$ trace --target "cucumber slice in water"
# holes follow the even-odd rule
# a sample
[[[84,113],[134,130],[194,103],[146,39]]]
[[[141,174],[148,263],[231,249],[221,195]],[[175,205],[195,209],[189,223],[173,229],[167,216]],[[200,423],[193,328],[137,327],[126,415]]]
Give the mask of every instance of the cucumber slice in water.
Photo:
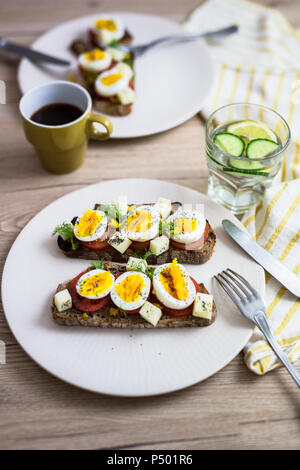
[[[235,157],[238,157],[242,155],[244,151],[245,145],[244,141],[239,137],[233,134],[226,132],[219,132],[221,133],[217,133],[214,137],[214,144],[216,145],[222,150],[231,155]]]
[[[246,173],[263,169],[265,167],[259,162],[248,160],[250,161],[248,161],[229,158],[228,163],[229,166],[235,169],[240,170],[247,170]]]
[[[246,156],[250,159],[258,159],[263,158],[272,153],[277,149],[279,145],[278,143],[271,140],[265,139],[254,139],[248,144],[246,152]]]

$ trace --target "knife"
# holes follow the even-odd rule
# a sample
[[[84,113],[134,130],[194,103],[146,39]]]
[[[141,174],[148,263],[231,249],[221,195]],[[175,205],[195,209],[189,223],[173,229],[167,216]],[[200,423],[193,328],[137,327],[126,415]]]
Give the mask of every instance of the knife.
[[[62,65],[65,66],[70,65],[70,62],[36,51],[28,47],[16,44],[9,42],[2,38],[0,38],[0,48],[4,49],[5,51],[14,53],[20,56],[39,62],[46,62],[58,65]]]
[[[293,294],[298,297],[300,297],[300,280],[297,276],[257,243],[253,241],[250,235],[239,228],[229,220],[225,219],[222,222],[223,227],[233,240],[264,268],[276,279]]]

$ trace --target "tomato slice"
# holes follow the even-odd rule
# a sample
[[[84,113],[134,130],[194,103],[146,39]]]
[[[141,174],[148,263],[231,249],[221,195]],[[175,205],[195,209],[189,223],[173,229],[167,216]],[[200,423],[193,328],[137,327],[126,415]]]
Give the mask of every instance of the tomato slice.
[[[134,251],[141,251],[148,250],[150,246],[150,240],[143,242],[134,241],[132,242],[131,247]]]
[[[193,310],[193,302],[190,306],[184,309],[178,310],[170,308],[163,306],[163,311],[168,315],[175,318],[178,318],[186,316],[191,315]],[[195,279],[190,276],[190,278],[194,284],[196,289],[196,293],[201,291],[198,284]]]
[[[110,246],[107,240],[109,238],[110,234],[108,228],[105,233],[104,232],[103,237],[93,241],[87,242],[81,241],[82,244],[86,247],[91,250],[98,251],[99,249],[99,251],[104,249],[110,247]]]
[[[89,29],[88,32],[88,36],[92,44],[96,45],[95,46],[99,47],[98,42],[98,37],[96,33],[91,29]]]
[[[107,241],[103,241],[100,239],[90,242],[85,242],[81,241],[82,244],[89,249],[95,251],[99,251],[109,247],[110,246],[108,242]]]
[[[125,310],[123,311],[127,313],[125,314],[136,314],[140,311],[141,307],[138,308],[133,310],[128,311],[130,310]]]
[[[201,238],[191,243],[183,243],[177,242],[171,239],[170,240],[171,245],[175,248],[183,250],[195,250],[200,248],[205,242],[207,238],[209,230],[209,225],[207,221],[206,224],[204,232]]]
[[[77,293],[76,289],[76,285],[78,281],[81,276],[89,271],[88,269],[77,276],[71,281],[69,289],[70,294],[72,298],[72,302],[74,307],[79,310],[83,312],[94,312],[102,308],[109,302],[110,298],[110,294],[100,299],[89,299],[82,297]]]
[[[134,89],[134,79],[131,79],[128,85],[130,89],[131,88],[133,91]]]

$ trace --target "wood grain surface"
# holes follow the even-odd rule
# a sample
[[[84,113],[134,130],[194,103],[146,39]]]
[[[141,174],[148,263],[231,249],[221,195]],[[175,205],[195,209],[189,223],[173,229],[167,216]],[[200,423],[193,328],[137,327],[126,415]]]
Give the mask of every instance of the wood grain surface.
[[[7,324],[1,306],[0,317],[0,339],[6,343],[7,363],[0,365],[0,447],[4,449],[300,449],[300,393],[284,369],[276,370],[262,377],[256,376],[245,367],[241,353],[223,370],[204,382],[179,392],[154,398],[124,399],[90,393],[73,387],[60,381],[43,370],[31,360],[16,342]],[[86,162],[80,170],[69,175],[57,176],[46,173],[41,167],[32,147],[25,141],[18,113],[19,92],[16,78],[18,61],[2,53],[0,57],[0,79],[6,82],[7,104],[0,104],[0,254],[1,272],[9,250],[17,235],[29,220],[46,205],[66,193],[95,182],[122,177],[150,177],[175,182],[203,192],[207,192],[207,171],[204,156],[204,133],[202,121],[196,116],[176,129],[150,137],[90,144]],[[0,26],[1,36],[28,45],[43,32],[61,22],[77,17],[102,11],[126,11],[156,14],[180,21],[198,4],[198,0],[129,0],[125,2],[121,0],[17,0],[1,2]],[[300,26],[300,10],[298,0],[268,0],[261,3],[277,8],[284,13],[294,26]]]

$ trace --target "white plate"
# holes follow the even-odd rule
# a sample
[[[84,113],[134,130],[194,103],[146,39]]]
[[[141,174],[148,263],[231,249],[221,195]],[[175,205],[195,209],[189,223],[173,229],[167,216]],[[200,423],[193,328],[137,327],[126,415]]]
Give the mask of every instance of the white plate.
[[[189,119],[200,110],[211,89],[213,78],[213,70],[212,61],[206,47],[202,40],[194,42],[158,47],[135,61],[136,76],[136,101],[131,115],[124,117],[110,117],[114,125],[114,131],[111,137],[120,138],[136,137],[154,134],[174,127]],[[52,55],[70,60],[73,65],[69,68],[45,65],[37,65],[24,58],[21,62],[18,73],[18,80],[22,93],[26,92],[33,87],[54,79],[65,79],[76,71],[76,60],[68,48],[73,40],[80,37],[84,38],[87,29],[100,14],[80,18],[64,23],[47,32],[32,44],[33,48]],[[179,24],[164,18],[148,15],[138,14],[114,13],[113,15],[121,18],[134,36],[134,43],[141,44],[165,35],[182,33],[182,28]]]
[[[212,202],[205,196],[191,189],[162,181],[143,179],[124,179],[100,183],[78,190],[58,199],[35,216],[20,233],[12,247],[6,261],[2,282],[2,299],[7,320],[16,339],[28,354],[42,367],[59,378],[76,386],[96,392],[124,396],[143,396],[160,394],[181,389],[207,378],[229,363],[245,345],[251,334],[252,328],[212,280],[212,276],[223,269],[230,267],[245,276],[254,287],[263,295],[264,283],[263,270],[236,246],[221,227],[221,220],[226,217],[242,227],[239,221],[228,211]],[[51,300],[59,282],[72,278],[88,265],[86,261],[65,258],[58,250],[55,239],[50,237],[53,228],[66,218],[70,218],[92,206],[96,202],[107,202],[127,194],[129,202],[155,201],[161,196],[191,204],[203,204],[206,216],[216,231],[217,241],[216,248],[211,260],[203,265],[186,267],[197,281],[203,281],[208,289],[214,294],[218,312],[216,322],[207,328],[148,330],[124,330],[58,326],[52,319],[50,309]]]

